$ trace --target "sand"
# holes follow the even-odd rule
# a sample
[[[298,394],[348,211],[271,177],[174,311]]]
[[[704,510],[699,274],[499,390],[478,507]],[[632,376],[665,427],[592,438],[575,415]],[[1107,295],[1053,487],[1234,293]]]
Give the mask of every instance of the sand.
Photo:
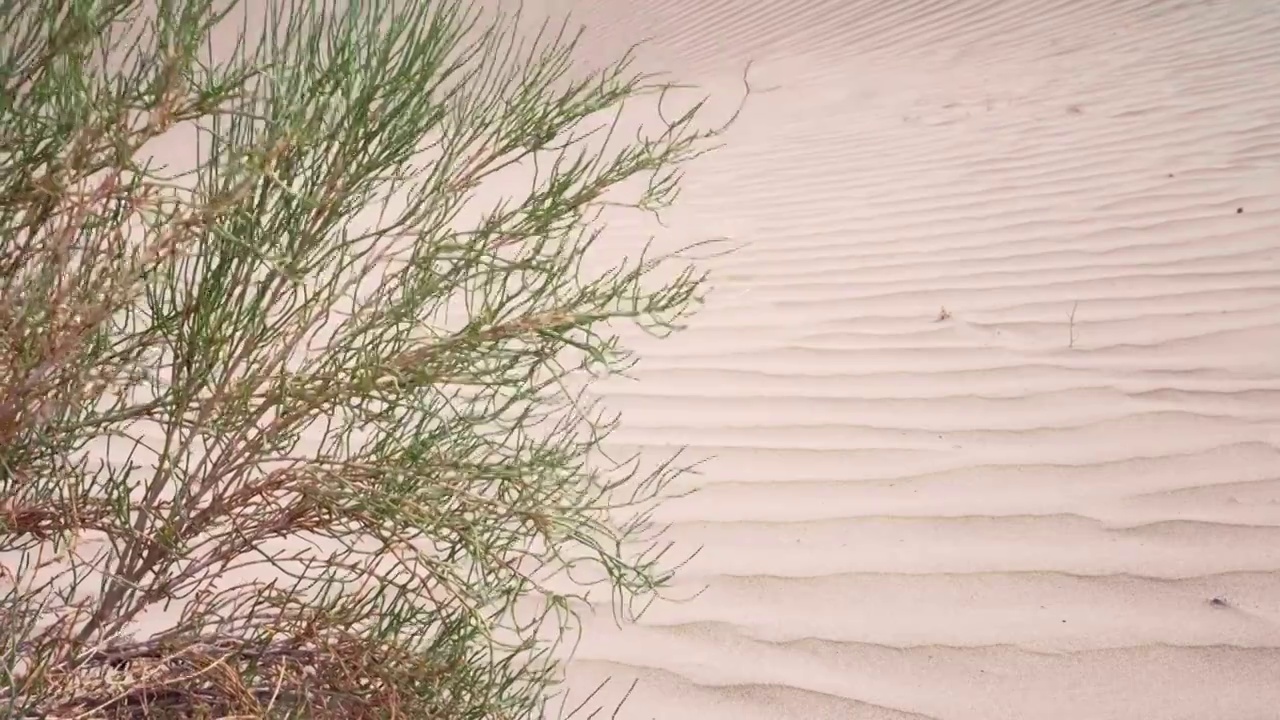
[[[639,681],[616,718],[1048,720],[1259,720],[1280,716],[1280,81],[1280,5],[1262,0],[1153,1],[831,0],[541,0],[526,9],[575,13],[588,27],[582,59],[605,61],[647,36],[640,63],[702,85],[724,111],[741,99],[745,63],[753,93],[724,150],[692,166],[680,208],[666,218],[678,241],[725,235],[741,249],[712,262],[714,294],[689,330],[669,341],[643,344],[636,380],[603,383],[599,392],[626,417],[613,448],[662,455],[682,445],[704,463],[698,493],[661,511],[679,550],[703,549],[685,568],[674,591],[696,599],[657,605],[635,626],[618,629],[607,612],[588,620],[569,678],[570,705],[606,676],[615,679],[598,700],[608,705]],[[640,228],[615,227],[621,248]]]
[[[1259,719],[1280,717],[1280,82],[1280,6],[1265,2],[989,2],[599,0],[542,3],[552,10],[572,9],[590,29],[583,51],[604,60],[643,36],[653,38],[641,61],[701,85],[731,105],[741,94],[744,63],[755,92],[723,151],[695,165],[673,226],[688,237],[729,235],[742,249],[712,263],[714,291],[706,309],[683,336],[644,346],[636,382],[605,383],[600,392],[627,418],[616,444],[657,454],[684,444],[705,463],[696,496],[670,504],[662,514],[682,549],[704,548],[682,573],[678,592],[706,591],[693,601],[656,605],[638,626],[617,630],[607,613],[589,621],[569,678],[573,698],[612,675],[607,701],[639,682],[617,718]]]

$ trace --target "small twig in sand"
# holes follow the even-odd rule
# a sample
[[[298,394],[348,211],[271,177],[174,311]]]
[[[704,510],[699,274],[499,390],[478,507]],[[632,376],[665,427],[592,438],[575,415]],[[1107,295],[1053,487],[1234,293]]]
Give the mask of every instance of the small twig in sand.
[[[1079,302],[1074,303],[1071,311],[1068,316],[1069,324],[1069,339],[1068,348],[1072,349],[1076,340],[1075,319],[1076,312]]]

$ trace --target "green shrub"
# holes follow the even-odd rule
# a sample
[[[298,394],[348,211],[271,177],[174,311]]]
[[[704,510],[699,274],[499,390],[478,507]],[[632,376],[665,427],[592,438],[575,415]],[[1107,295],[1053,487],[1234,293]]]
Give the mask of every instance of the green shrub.
[[[311,2],[180,0],[0,0],[0,564],[1,714],[7,717],[271,717],[538,718],[559,677],[560,648],[587,593],[604,593],[624,619],[668,582],[676,565],[648,518],[682,468],[668,457],[655,469],[598,452],[614,423],[586,395],[587,378],[625,371],[632,359],[618,335],[621,320],[659,334],[677,327],[701,298],[702,278],[681,254],[651,255],[641,246],[594,252],[609,240],[600,210],[657,213],[675,198],[683,165],[715,143],[725,126],[699,128],[700,102],[662,118],[654,131],[624,132],[624,102],[653,111],[675,86],[630,69],[630,53],[602,70],[579,71],[575,34],[476,9],[462,1]]]

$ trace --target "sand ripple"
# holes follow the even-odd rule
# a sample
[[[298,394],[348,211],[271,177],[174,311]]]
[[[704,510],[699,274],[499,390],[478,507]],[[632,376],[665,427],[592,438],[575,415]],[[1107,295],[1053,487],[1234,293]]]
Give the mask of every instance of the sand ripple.
[[[743,249],[714,263],[716,293],[691,331],[671,342],[645,347],[637,381],[602,388],[629,421],[616,440],[632,449],[689,448],[706,459],[700,493],[663,511],[682,547],[706,546],[684,572],[682,590],[708,589],[694,601],[656,607],[640,626],[616,631],[607,616],[591,623],[572,671],[575,689],[607,675],[642,681],[619,718],[1269,718],[1280,712],[1280,121],[1280,5],[1264,2],[1028,1],[809,2],[556,0],[593,27],[587,51],[604,56],[643,36],[655,38],[642,58],[736,98],[742,63],[752,58],[755,97],[724,151],[695,167],[676,228],[731,235]]]

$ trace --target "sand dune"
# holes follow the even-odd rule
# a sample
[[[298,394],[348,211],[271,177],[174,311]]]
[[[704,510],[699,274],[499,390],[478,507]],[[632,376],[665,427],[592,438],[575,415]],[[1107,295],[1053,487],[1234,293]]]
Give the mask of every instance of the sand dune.
[[[709,261],[715,291],[689,331],[664,342],[643,342],[635,380],[611,380],[598,389],[626,419],[611,448],[659,455],[682,446],[703,472],[682,481],[701,490],[660,511],[681,551],[703,550],[685,566],[674,593],[691,599],[655,605],[639,625],[618,629],[607,611],[589,619],[569,675],[569,707],[611,676],[596,704],[612,705],[631,691],[618,719],[1259,720],[1280,718],[1280,81],[1280,5],[1266,0],[651,0],[536,0],[526,9],[573,15],[588,27],[582,59],[607,61],[645,37],[638,61],[712,91],[717,109],[733,109],[748,81],[753,93],[724,150],[692,166],[679,208],[665,219],[680,241],[727,235],[741,249]],[[622,224],[614,228],[619,247],[643,229]]]
[[[836,2],[549,0],[547,10],[570,10],[591,29],[584,50],[603,59],[640,38],[652,38],[640,59],[736,100],[748,59],[753,95],[725,150],[694,167],[676,229],[733,237],[742,250],[713,262],[715,293],[689,332],[644,348],[636,382],[611,382],[601,390],[628,419],[616,444],[655,452],[685,445],[705,461],[697,494],[662,511],[682,549],[705,548],[687,567],[679,589],[698,598],[655,607],[639,626],[617,630],[605,615],[590,622],[570,676],[574,697],[611,675],[611,700],[640,680],[619,718],[1280,718],[1280,116],[1280,8],[1267,2],[993,2]]]

